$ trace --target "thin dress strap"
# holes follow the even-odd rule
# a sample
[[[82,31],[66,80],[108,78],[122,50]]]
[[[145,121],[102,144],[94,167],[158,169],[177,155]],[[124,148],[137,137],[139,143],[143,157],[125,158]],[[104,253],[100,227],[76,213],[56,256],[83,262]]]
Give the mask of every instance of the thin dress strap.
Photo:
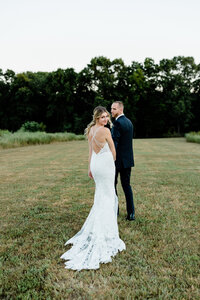
[[[97,140],[95,136],[96,136],[97,131],[99,130],[101,126],[97,127],[97,128],[94,132],[93,126],[92,129],[92,137],[90,142],[92,146],[92,142],[94,141],[98,148],[99,147],[101,149],[104,147],[105,143],[102,143]]]

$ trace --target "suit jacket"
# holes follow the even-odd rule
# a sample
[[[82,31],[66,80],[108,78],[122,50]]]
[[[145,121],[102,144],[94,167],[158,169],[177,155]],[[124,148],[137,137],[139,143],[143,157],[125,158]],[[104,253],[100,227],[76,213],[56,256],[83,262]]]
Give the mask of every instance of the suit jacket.
[[[113,126],[111,131],[113,140],[115,145],[116,153],[116,159],[115,164],[117,169],[125,168],[129,168],[134,166],[133,147],[133,136],[134,130],[132,122],[127,118],[124,115],[119,117],[115,122],[114,120]]]

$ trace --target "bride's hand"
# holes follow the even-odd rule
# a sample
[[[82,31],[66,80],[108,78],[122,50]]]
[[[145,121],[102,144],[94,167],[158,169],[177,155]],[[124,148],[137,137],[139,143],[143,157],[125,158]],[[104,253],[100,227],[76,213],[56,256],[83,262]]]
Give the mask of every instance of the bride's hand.
[[[93,178],[91,171],[89,169],[88,174],[88,175],[92,180]]]

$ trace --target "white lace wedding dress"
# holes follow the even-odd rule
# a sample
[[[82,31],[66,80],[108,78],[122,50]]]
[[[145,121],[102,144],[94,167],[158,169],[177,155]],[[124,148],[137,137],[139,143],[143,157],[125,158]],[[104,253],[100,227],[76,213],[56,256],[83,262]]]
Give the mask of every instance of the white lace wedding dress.
[[[107,142],[102,146],[95,137],[98,128],[94,133],[91,141],[92,153],[90,167],[96,186],[94,198],[94,203],[88,216],[84,224],[79,232],[65,243],[65,245],[69,244],[73,244],[72,248],[66,252],[60,257],[66,261],[65,266],[66,269],[80,270],[85,269],[98,269],[100,263],[107,263],[112,261],[111,257],[116,255],[118,251],[121,251],[125,249],[125,244],[119,237],[117,219],[118,198],[115,193],[114,185],[115,171],[115,166],[112,153]],[[101,150],[97,153],[95,152],[93,146],[94,142]]]

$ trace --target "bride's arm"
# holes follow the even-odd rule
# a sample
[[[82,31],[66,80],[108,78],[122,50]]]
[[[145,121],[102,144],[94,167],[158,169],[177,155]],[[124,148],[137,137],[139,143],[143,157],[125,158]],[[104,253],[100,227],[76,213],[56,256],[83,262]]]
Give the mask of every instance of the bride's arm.
[[[111,133],[109,129],[105,128],[106,130],[106,141],[107,141],[111,151],[112,152],[114,161],[116,160],[116,152],[114,143],[112,138]]]
[[[92,180],[93,178],[90,168],[90,166],[92,151],[92,147],[91,142],[88,137],[89,154],[89,158],[88,169],[88,175]]]

